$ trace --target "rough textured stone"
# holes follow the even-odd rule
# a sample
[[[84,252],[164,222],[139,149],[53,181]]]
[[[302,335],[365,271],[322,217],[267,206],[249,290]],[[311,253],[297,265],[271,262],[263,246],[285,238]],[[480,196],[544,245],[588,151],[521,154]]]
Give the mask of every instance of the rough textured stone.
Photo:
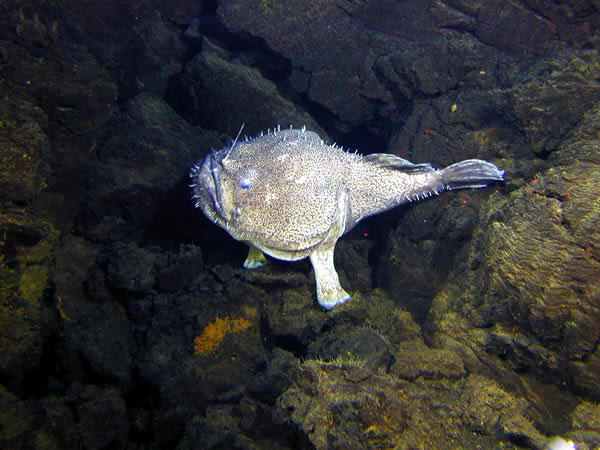
[[[275,84],[262,76],[257,69],[251,68],[234,61],[229,61],[213,53],[202,52],[187,64],[181,82],[185,90],[186,99],[188,115],[193,122],[234,137],[241,126],[245,124],[243,134],[251,136],[279,125],[283,128],[291,126],[300,127],[304,126],[317,132],[325,139],[327,135],[310,116],[280,95]]]
[[[125,132],[113,131],[96,150],[98,160],[86,161],[85,185],[90,187],[85,191],[86,199],[81,216],[81,228],[95,240],[112,242],[136,235],[139,240],[146,233],[163,234],[166,230],[172,230],[172,221],[174,217],[180,218],[179,229],[182,233],[190,232],[185,223],[191,222],[190,200],[184,197],[189,194],[187,176],[190,167],[212,147],[221,143],[215,134],[191,126],[175,113],[165,101],[149,93],[142,93],[129,101],[126,107],[131,121]],[[120,206],[115,208],[117,202]]]
[[[489,436],[500,435],[507,439],[516,437],[534,448],[540,448],[545,440],[524,416],[526,403],[515,399],[489,379],[472,375],[463,380],[431,382],[418,381],[414,383],[403,381],[380,372],[374,373],[364,369],[357,361],[342,358],[332,362],[308,360],[303,363],[301,376],[295,379],[294,385],[280,397],[277,404],[281,420],[291,422],[299,428],[301,434],[316,448],[329,448],[336,446],[358,448],[367,448],[377,445],[394,446],[412,442],[432,448],[445,448],[449,443],[471,447],[491,445]],[[461,401],[461,409],[449,406]],[[469,431],[458,431],[465,425]],[[424,407],[418,405],[426,398]],[[480,433],[471,433],[476,428]]]
[[[181,72],[183,68],[182,62],[186,49],[184,44],[180,39],[177,31],[168,25],[157,10],[150,19],[135,27],[133,41],[139,49],[138,51],[142,56],[136,61],[140,84],[140,88],[147,90],[159,96],[164,95],[168,85],[170,77]]]
[[[217,11],[219,19],[233,32],[246,33],[262,38],[276,52],[290,59],[295,68],[311,74],[307,93],[310,99],[318,102],[340,116],[342,120],[354,122],[365,116],[365,109],[372,109],[367,100],[356,94],[361,91],[362,78],[361,65],[365,63],[368,52],[366,37],[354,25],[350,16],[334,2],[261,2],[257,0],[250,3],[231,1],[219,3]],[[253,8],[254,14],[240,13],[247,8]],[[322,42],[327,42],[328,46],[323,46]],[[340,83],[339,79],[344,79],[345,83]]]
[[[582,448],[598,446],[598,273],[599,91],[597,87],[600,13],[597,1],[392,1],[150,1],[142,2],[5,0],[0,7],[0,448],[242,448],[497,447],[512,444],[542,449],[546,435],[560,434]],[[373,219],[342,240],[335,258],[342,282],[354,299],[327,314],[316,306],[311,266],[276,262],[256,272],[243,272],[244,244],[236,243],[192,208],[188,170],[212,148],[229,144],[243,122],[248,136],[276,125],[303,125],[363,153],[388,151],[413,161],[443,166],[467,158],[488,158],[507,171],[506,183],[493,189],[450,194]]]
[[[510,370],[534,373],[542,379],[563,383],[575,392],[584,392],[596,399],[600,394],[597,383],[593,379],[598,369],[597,346],[599,337],[597,327],[599,304],[598,281],[600,274],[597,251],[598,196],[599,166],[584,157],[580,160],[572,159],[573,146],[592,138],[579,148],[588,152],[597,147],[597,140],[590,136],[588,126],[597,122],[597,117],[583,122],[557,158],[571,163],[551,168],[500,202],[494,195],[482,211],[481,229],[475,234],[466,263],[456,270],[433,302],[430,325],[437,343],[461,353],[469,370],[486,370],[475,355],[479,355],[501,378]],[[483,357],[482,348],[486,348],[491,357]]]
[[[343,326],[337,326],[332,333],[324,333],[313,341],[308,348],[307,356],[310,358],[319,358],[326,361],[332,361],[338,358],[344,358],[361,361],[364,366],[372,370],[378,369],[387,371],[394,362],[393,347],[374,331],[367,328],[359,328],[351,327],[347,329]]]
[[[13,448],[18,449],[25,448],[23,442],[30,431],[33,418],[30,410],[21,399],[0,385],[0,444],[5,448]]]
[[[81,364],[96,376],[126,386],[132,382],[132,357],[137,352],[131,329],[131,324],[127,319],[122,308],[112,302],[99,306],[90,306],[86,309],[82,309],[71,321],[66,321],[65,326],[68,330],[66,341],[67,347],[71,357],[79,359],[71,362],[71,370],[77,374],[77,364]]]
[[[524,77],[520,77],[513,88],[508,91],[510,109],[520,124],[519,128],[523,130],[529,139],[533,150],[538,153],[549,153],[557,150],[561,141],[574,126],[582,120],[584,113],[594,106],[600,99],[600,87],[597,81],[600,76],[600,68],[597,51],[589,51],[576,54],[570,51],[556,53],[549,57],[538,60],[528,69]]]
[[[48,300],[53,257],[57,243],[57,234],[48,223],[41,220],[22,209],[13,207],[3,209],[0,215],[0,232],[2,236],[0,243],[1,256],[0,261],[0,376],[7,380],[6,384],[17,390],[26,389],[24,385],[28,377],[41,370],[43,347],[46,339],[55,332],[57,312]]]
[[[398,354],[396,361],[389,371],[403,379],[414,380],[420,377],[427,379],[457,378],[466,376],[467,373],[463,365],[463,361],[456,353],[442,349],[428,348],[421,340],[414,340],[403,343],[397,348]]]
[[[77,413],[83,430],[82,439],[86,449],[94,450],[98,450],[109,447],[117,449],[125,448],[127,440],[127,435],[129,428],[125,403],[114,388],[101,389],[89,387],[84,395],[88,397],[77,409]]]
[[[32,36],[25,36],[20,42],[23,46],[4,45],[4,60],[3,69],[11,74],[9,81],[19,95],[41,107],[50,119],[59,123],[73,133],[81,134],[90,132],[108,121],[112,114],[117,94],[117,87],[111,79],[107,70],[103,67],[80,45],[65,43],[60,46],[53,46],[41,55],[36,55],[36,43],[31,41]],[[47,27],[41,21],[38,14],[38,27]],[[26,20],[35,22],[35,16],[26,18]]]
[[[50,169],[44,159],[49,157],[49,141],[41,126],[47,125],[47,118],[41,110],[31,103],[11,104],[7,102],[1,102],[0,110],[0,191],[3,198],[15,201],[25,201],[30,200],[46,186],[45,182]]]
[[[293,376],[295,375],[294,371],[297,370],[296,361],[293,355],[280,349],[275,348],[270,360],[267,370],[259,374],[251,380],[247,387],[247,392],[249,396],[269,405],[273,405],[279,396],[288,389],[292,382]]]
[[[136,294],[141,295],[153,292],[156,277],[155,264],[156,257],[153,253],[149,251],[131,244],[123,248],[115,249],[112,255],[108,256],[109,260],[107,268],[107,281],[111,288],[132,295]]]
[[[178,253],[169,261],[167,266],[163,268],[157,274],[157,288],[162,291],[171,292],[183,291],[193,286],[194,280],[202,271],[204,262],[202,257],[201,248],[191,245],[182,247]]]

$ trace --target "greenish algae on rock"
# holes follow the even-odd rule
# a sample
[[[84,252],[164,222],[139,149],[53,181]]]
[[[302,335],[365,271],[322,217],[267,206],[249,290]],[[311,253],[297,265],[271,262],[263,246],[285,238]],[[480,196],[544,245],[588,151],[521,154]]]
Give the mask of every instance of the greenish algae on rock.
[[[20,388],[24,378],[40,368],[43,340],[53,327],[57,312],[54,306],[46,301],[46,293],[52,269],[53,255],[57,242],[57,234],[48,223],[43,222],[19,208],[5,208],[0,215],[0,374],[12,378],[11,388]]]
[[[525,416],[527,402],[516,399],[489,378],[473,375],[464,378],[431,380],[421,377],[411,382],[381,371],[371,372],[358,360],[342,357],[332,361],[307,360],[300,365],[301,375],[296,377],[291,387],[276,401],[280,420],[298,427],[316,449],[335,448],[450,448],[451,446],[488,449],[497,448],[498,442],[511,439],[518,436],[521,442],[535,448],[543,446],[544,438]]]
[[[1,101],[0,106],[0,191],[3,198],[15,201],[26,201],[31,199],[41,191],[46,186],[45,181],[49,173],[49,167],[42,158],[48,156],[50,144],[41,126],[47,123],[47,118],[40,108],[26,101]]]
[[[536,419],[555,433],[569,429],[567,416],[580,401],[579,395],[600,399],[600,386],[597,375],[600,371],[600,328],[600,227],[600,144],[597,133],[600,116],[600,108],[595,107],[554,153],[554,165],[505,198],[493,194],[481,211],[479,227],[474,235],[466,262],[455,269],[433,301],[427,327],[435,346],[454,350],[461,355],[469,371],[486,374],[514,392],[519,393],[531,401]]]

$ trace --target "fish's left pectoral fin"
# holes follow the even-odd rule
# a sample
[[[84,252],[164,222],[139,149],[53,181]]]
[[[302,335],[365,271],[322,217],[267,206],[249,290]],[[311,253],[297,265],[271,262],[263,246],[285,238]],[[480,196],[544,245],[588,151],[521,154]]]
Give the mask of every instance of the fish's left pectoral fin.
[[[247,257],[242,266],[247,269],[253,269],[262,267],[269,264],[268,260],[262,251],[255,247],[251,245],[249,248],[249,252]]]
[[[350,299],[350,295],[343,289],[339,281],[339,278],[334,266],[333,257],[334,246],[317,249],[309,256],[315,273],[317,297],[318,302],[325,310],[331,310],[336,306],[345,302]]]

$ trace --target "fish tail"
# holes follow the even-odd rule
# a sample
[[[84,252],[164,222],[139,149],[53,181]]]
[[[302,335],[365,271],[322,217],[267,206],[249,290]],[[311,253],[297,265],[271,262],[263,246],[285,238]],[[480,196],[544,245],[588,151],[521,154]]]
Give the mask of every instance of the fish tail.
[[[445,188],[449,190],[467,188],[477,188],[484,187],[488,184],[494,181],[502,181],[504,178],[504,171],[500,169],[493,164],[482,160],[472,159],[462,161],[451,165],[440,171],[441,180]]]

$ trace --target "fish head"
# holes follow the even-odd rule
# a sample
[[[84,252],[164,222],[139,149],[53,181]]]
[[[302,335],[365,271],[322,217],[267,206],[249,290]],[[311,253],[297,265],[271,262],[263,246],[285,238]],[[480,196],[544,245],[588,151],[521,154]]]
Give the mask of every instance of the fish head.
[[[248,202],[248,195],[256,181],[256,171],[251,169],[230,157],[233,149],[226,148],[221,150],[211,152],[204,160],[201,165],[197,165],[191,170],[192,186],[196,207],[201,208],[207,217],[217,224],[231,232],[241,214],[244,204]]]
[[[301,130],[288,130],[237,143],[208,155],[201,164],[192,169],[192,187],[196,204],[212,222],[225,229],[234,239],[248,243],[277,258],[289,260],[299,259],[308,255],[328,235],[335,217],[341,173],[339,161],[333,156],[328,157],[329,149],[319,147],[324,145],[315,141],[318,136]]]

